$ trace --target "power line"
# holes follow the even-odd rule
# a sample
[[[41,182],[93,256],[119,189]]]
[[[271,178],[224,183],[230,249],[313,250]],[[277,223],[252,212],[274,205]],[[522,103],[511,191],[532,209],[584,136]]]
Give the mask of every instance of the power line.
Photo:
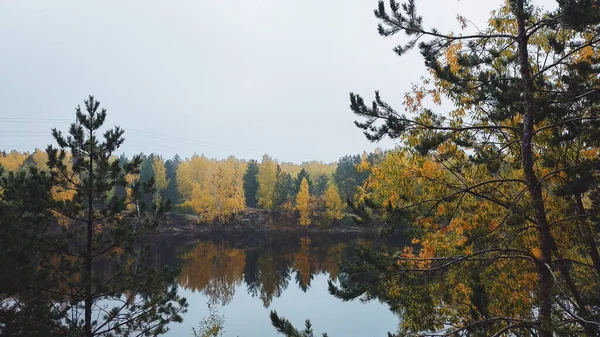
[[[144,137],[144,139],[151,138],[159,140],[166,140],[170,142],[174,142],[178,145],[193,145],[212,148],[213,149],[225,149],[252,156],[261,156],[268,151],[265,151],[211,142],[196,139],[192,139],[163,134],[149,132],[140,130],[125,128],[125,146],[131,142],[147,149],[151,146],[171,150],[177,152],[182,150],[179,146],[178,148],[162,145],[150,144],[149,143],[136,141],[134,136],[132,141],[128,140],[128,134]],[[18,117],[0,117],[0,123],[29,124],[67,123],[73,121],[68,119],[52,118]],[[24,137],[41,136],[45,134],[51,135],[50,131],[36,131],[0,130],[0,137],[12,137],[17,138]],[[270,152],[271,155],[280,156],[290,158],[302,159],[288,153]],[[232,154],[218,155],[203,151],[200,152],[210,156],[221,157],[225,157]],[[189,151],[193,153],[197,153],[197,151]]]
[[[259,154],[263,154],[265,152],[250,149],[232,146],[203,141],[201,140],[195,140],[178,137],[173,137],[168,135],[164,135],[142,131],[130,129],[133,134],[137,134],[141,136],[150,137],[166,140],[176,140],[180,142],[188,143],[191,145],[199,145],[217,147],[236,150],[240,150]]]
[[[0,120],[25,120],[44,121],[72,121],[68,119],[48,118],[28,117],[27,117],[0,117]]]
[[[190,145],[198,145],[212,147],[218,147],[231,150],[242,151],[243,153],[257,155],[261,156],[267,152],[265,151],[257,150],[234,146],[220,144],[198,140],[194,140],[186,138],[179,137],[175,137],[168,135],[161,134],[142,131],[134,129],[129,129],[125,128],[125,135],[129,132],[135,135],[136,134],[140,136],[148,137],[157,139],[173,141],[174,140],[178,141],[178,143],[187,143]],[[274,152],[270,152],[271,155],[278,155],[290,157],[298,159],[300,158],[294,156],[287,153]]]

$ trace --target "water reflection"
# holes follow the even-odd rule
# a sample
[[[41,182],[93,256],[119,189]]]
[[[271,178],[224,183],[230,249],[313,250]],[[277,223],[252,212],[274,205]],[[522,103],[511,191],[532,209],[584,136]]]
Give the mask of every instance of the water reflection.
[[[356,245],[390,244],[383,242],[378,242],[376,237],[369,238],[326,234],[297,236],[292,233],[274,235],[265,233],[259,234],[254,233],[246,237],[239,235],[232,237],[226,234],[199,238],[197,242],[185,244],[170,244],[179,248],[174,252],[181,266],[181,273],[177,280],[184,289],[202,293],[208,297],[213,304],[225,305],[231,302],[243,283],[249,295],[260,300],[265,308],[269,308],[274,298],[280,297],[293,281],[304,292],[308,291],[316,275],[324,274],[334,281],[340,276],[339,264],[342,260],[352,258]]]
[[[242,283],[246,259],[246,254],[244,250],[233,248],[228,248],[223,245],[210,242],[200,242],[194,245],[192,249],[181,256],[183,262],[180,274],[178,278],[179,284],[185,288],[195,291],[200,291],[209,296],[213,304],[219,303],[226,306],[233,298],[236,286]]]

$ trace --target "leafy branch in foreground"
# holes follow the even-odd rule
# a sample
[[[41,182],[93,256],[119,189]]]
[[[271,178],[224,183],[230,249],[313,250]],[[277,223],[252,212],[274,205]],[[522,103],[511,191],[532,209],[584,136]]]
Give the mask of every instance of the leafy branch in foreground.
[[[143,196],[153,194],[154,181],[140,182],[130,185],[127,178],[139,174],[141,161],[138,155],[128,162],[120,164],[113,153],[124,143],[122,128],[109,129],[99,134],[107,116],[106,109],[100,109],[100,102],[91,96],[85,102],[85,113],[79,106],[76,110],[76,121],[71,124],[67,136],[55,129],[52,133],[59,147],[48,146],[47,152],[53,192],[48,202],[49,209],[62,220],[63,228],[52,235],[57,243],[52,254],[43,261],[43,265],[61,283],[58,292],[63,294],[62,301],[66,307],[63,319],[69,329],[87,337],[117,334],[129,336],[158,335],[167,332],[167,323],[182,321],[180,314],[186,311],[187,305],[185,299],[178,296],[176,286],[173,282],[177,272],[168,268],[154,268],[146,264],[149,248],[143,241],[163,217],[165,204],[157,203],[154,208],[147,210],[141,201]],[[115,193],[117,187],[130,189],[125,197]],[[98,271],[97,265],[108,266],[108,273],[102,273]]]
[[[600,210],[600,136],[597,131],[600,126],[600,12],[595,1],[558,1],[558,8],[550,11],[536,7],[532,1],[516,0],[508,1],[490,16],[488,27],[473,34],[444,34],[435,29],[425,28],[416,8],[417,1],[409,0],[401,4],[391,0],[388,6],[381,0],[375,14],[380,21],[379,33],[386,38],[403,32],[410,40],[394,49],[400,56],[417,46],[431,75],[406,94],[402,112],[392,107],[377,91],[372,103],[368,105],[360,95],[350,93],[350,108],[362,120],[355,122],[369,140],[376,141],[389,137],[403,143],[401,148],[386,155],[383,162],[369,167],[371,174],[364,184],[360,200],[387,213],[390,227],[409,226],[413,242],[399,251],[362,250],[357,259],[343,266],[339,288],[330,284],[330,293],[344,300],[380,298],[401,316],[400,336],[549,336],[600,335],[600,256],[597,245]],[[439,112],[445,99],[453,109]],[[424,107],[429,98],[434,104]]]
[[[305,320],[305,328],[301,331],[297,330],[288,320],[279,316],[276,311],[271,311],[270,316],[271,321],[272,325],[276,328],[277,332],[286,336],[287,337],[314,337],[312,326],[309,320]],[[327,337],[327,333],[323,333],[321,337]]]

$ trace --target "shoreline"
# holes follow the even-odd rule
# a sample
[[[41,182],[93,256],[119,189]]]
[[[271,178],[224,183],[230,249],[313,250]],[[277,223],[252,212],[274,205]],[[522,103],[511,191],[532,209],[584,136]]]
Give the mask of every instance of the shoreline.
[[[197,217],[189,214],[178,214],[171,213],[167,215],[167,220],[156,228],[154,235],[159,236],[199,235],[212,232],[217,233],[296,233],[300,234],[307,233],[353,234],[366,234],[368,235],[379,234],[380,230],[380,226],[361,226],[355,225],[349,226],[345,226],[337,224],[325,227],[321,226],[311,225],[306,227],[298,225],[282,224],[278,226],[258,223],[250,223],[246,224],[236,223],[231,223],[216,225],[203,224],[197,222]]]

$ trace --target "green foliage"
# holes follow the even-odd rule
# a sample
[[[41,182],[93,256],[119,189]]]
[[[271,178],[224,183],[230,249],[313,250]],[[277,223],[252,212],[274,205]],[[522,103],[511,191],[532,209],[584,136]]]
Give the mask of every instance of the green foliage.
[[[64,323],[87,337],[112,334],[144,334],[157,335],[167,332],[167,323],[181,321],[180,313],[185,312],[187,305],[185,300],[177,295],[176,287],[171,283],[177,272],[169,269],[157,269],[142,263],[149,252],[149,247],[143,244],[143,238],[154,229],[164,213],[162,205],[147,212],[140,206],[127,217],[123,216],[128,205],[140,205],[140,199],[153,193],[154,182],[151,177],[132,186],[132,194],[124,197],[111,192],[118,186],[125,187],[127,183],[126,176],[139,173],[142,160],[138,155],[125,163],[110,159],[112,155],[123,143],[123,130],[118,127],[105,131],[101,137],[98,131],[103,125],[107,115],[105,109],[99,110],[100,103],[91,96],[85,102],[85,113],[78,107],[76,111],[76,122],[71,124],[68,137],[54,128],[52,132],[59,148],[49,146],[47,150],[52,185],[75,193],[69,198],[53,198],[50,202],[49,209],[68,221],[63,236],[58,238],[53,260],[48,261],[42,266],[55,274],[56,278],[67,281],[59,291],[65,292]],[[117,270],[107,277],[96,273],[93,266],[100,261],[117,266]],[[118,305],[107,309],[101,309],[97,303],[103,300],[126,301],[127,306]],[[68,153],[72,154],[72,168],[68,167],[65,159]],[[107,314],[99,315],[97,311],[102,310]]]
[[[154,171],[153,166],[154,168],[154,159],[155,155],[153,154],[147,155],[141,154],[140,157],[142,161],[139,170],[139,174],[138,172],[140,182],[144,183],[152,181],[154,184],[156,181]],[[154,203],[153,196],[154,193],[150,194],[151,193],[145,193],[139,200],[144,206],[148,206]]]
[[[50,180],[46,174],[38,172],[34,166],[29,171],[9,172],[4,175],[0,166],[0,257],[0,271],[0,287],[2,294],[0,301],[0,336],[36,336],[59,335],[65,333],[66,329],[60,324],[61,314],[52,304],[53,299],[47,290],[56,285],[46,271],[40,268],[40,260],[47,258],[51,248],[52,236],[49,235],[51,215],[48,210],[46,202],[50,197]]]
[[[182,161],[179,155],[175,155],[172,159],[168,159],[165,163],[166,173],[168,184],[166,191],[166,198],[171,200],[172,204],[177,205],[182,202],[182,197],[179,192],[177,186],[177,182],[176,177],[177,173],[177,169],[179,165]]]
[[[243,179],[244,183],[244,191],[246,203],[246,207],[255,208],[258,206],[257,201],[257,195],[259,188],[257,177],[259,170],[259,166],[257,160],[249,160]]]
[[[287,337],[314,337],[312,326],[309,320],[305,320],[305,328],[301,331],[297,330],[286,318],[279,317],[276,311],[271,311],[270,316],[271,322],[277,331],[279,333]],[[323,333],[321,337],[327,337],[327,333]]]
[[[378,31],[385,38],[402,33],[410,39],[397,45],[395,52],[400,55],[417,46],[431,75],[406,94],[403,111],[396,110],[376,92],[372,103],[366,103],[360,95],[350,93],[351,110],[362,119],[355,123],[369,140],[376,141],[388,137],[402,141],[404,156],[375,168],[366,185],[365,202],[378,203],[374,207],[401,215],[390,222],[409,223],[414,230],[414,244],[399,252],[365,252],[357,264],[346,268],[350,281],[331,291],[343,299],[382,294],[392,307],[401,311],[403,319],[401,330],[405,335],[419,335],[424,331],[460,335],[501,335],[505,334],[547,336],[583,334],[598,335],[598,276],[600,272],[600,258],[596,241],[586,238],[597,237],[597,222],[600,163],[597,158],[600,147],[598,102],[599,46],[597,27],[600,18],[597,1],[560,1],[557,10],[548,11],[522,0],[507,1],[490,19],[488,28],[473,34],[442,33],[435,29],[426,29],[413,0],[402,3],[390,0],[388,6],[381,0],[374,14],[380,21]],[[450,101],[451,111],[440,111],[444,97]],[[424,108],[427,97],[435,104]],[[469,21],[459,16],[459,21],[466,26]],[[588,266],[583,268],[574,267],[580,263]]]
[[[302,169],[297,175],[294,181],[294,190],[293,192],[295,196],[299,193],[301,185],[303,179],[306,179],[310,190],[312,189],[312,182],[310,176],[310,175],[303,167]]]
[[[365,180],[369,175],[369,171],[358,171],[357,166],[361,161],[360,156],[356,155],[354,156],[345,156],[339,159],[337,167],[333,177],[335,183],[339,190],[340,195],[344,201],[348,200],[352,200],[357,188],[362,185]]]
[[[321,196],[324,195],[327,189],[330,178],[326,175],[322,174],[317,176],[314,183],[313,184],[311,192],[310,190],[311,195],[317,196]]]
[[[199,324],[198,329],[192,328],[192,332],[194,337],[220,337],[224,335],[225,317],[218,312],[214,305],[210,303],[207,303],[208,309],[208,315],[201,320]]]
[[[294,189],[292,176],[288,173],[282,171],[279,165],[277,167],[276,183],[275,185],[274,208],[279,211],[285,203],[289,202],[293,202],[294,197],[293,190]]]

